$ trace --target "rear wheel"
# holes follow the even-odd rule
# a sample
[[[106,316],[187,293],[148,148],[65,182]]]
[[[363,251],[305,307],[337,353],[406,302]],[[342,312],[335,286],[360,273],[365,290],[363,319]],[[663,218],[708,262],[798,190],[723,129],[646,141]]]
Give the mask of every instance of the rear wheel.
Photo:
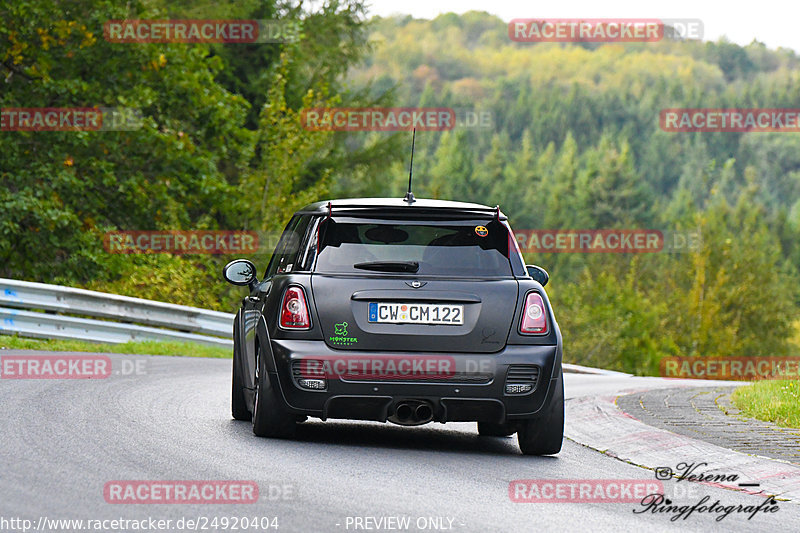
[[[517,430],[511,427],[510,427],[508,423],[497,424],[497,423],[479,422],[477,423],[479,436],[500,437],[505,437],[513,435]]]
[[[520,421],[518,433],[518,441],[521,451],[526,455],[549,455],[558,453],[562,446],[564,422],[564,403],[563,380],[562,376],[552,402],[551,412],[544,417]]]
[[[267,372],[262,370],[260,348],[257,355],[259,359],[256,364],[256,388],[252,421],[254,434],[260,437],[290,438],[294,435],[296,427],[296,417],[290,414],[283,405],[272,379],[278,380],[276,375],[271,379]]]

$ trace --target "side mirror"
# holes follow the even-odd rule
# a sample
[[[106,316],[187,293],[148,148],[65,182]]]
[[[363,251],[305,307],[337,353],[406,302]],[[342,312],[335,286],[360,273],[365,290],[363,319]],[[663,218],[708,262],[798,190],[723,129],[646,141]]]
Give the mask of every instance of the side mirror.
[[[534,265],[526,265],[527,274],[543,286],[545,286],[549,280],[549,275],[546,270],[538,266]]]
[[[223,269],[223,276],[226,281],[234,285],[241,286],[250,285],[257,282],[255,265],[251,261],[244,259],[238,259],[230,262]]]

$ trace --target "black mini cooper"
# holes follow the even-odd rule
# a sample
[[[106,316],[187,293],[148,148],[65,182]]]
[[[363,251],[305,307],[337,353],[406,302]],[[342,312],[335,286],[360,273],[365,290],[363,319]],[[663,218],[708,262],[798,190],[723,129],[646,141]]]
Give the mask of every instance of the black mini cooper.
[[[266,437],[292,437],[297,423],[309,417],[388,421],[402,425],[418,425],[430,422],[476,421],[480,436],[508,436],[516,432],[522,453],[539,455],[559,453],[563,437],[564,405],[561,335],[544,288],[549,275],[539,267],[525,264],[505,215],[496,207],[445,201],[411,199],[353,199],[314,203],[298,211],[287,225],[261,281],[252,262],[240,258],[224,267],[225,280],[251,289],[235,319],[231,410],[235,419],[252,421],[254,434]]]

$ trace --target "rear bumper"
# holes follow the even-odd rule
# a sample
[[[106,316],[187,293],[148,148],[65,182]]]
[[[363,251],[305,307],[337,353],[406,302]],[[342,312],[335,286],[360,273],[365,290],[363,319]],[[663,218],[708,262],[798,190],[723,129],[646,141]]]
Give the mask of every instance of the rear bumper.
[[[333,418],[386,421],[393,413],[397,403],[406,400],[423,400],[432,406],[434,421],[475,421],[500,423],[507,420],[534,418],[549,411],[550,403],[562,377],[560,345],[509,345],[500,352],[489,354],[434,354],[438,356],[452,357],[461,369],[469,359],[472,366],[487,377],[480,383],[457,377],[431,382],[391,379],[351,381],[336,377],[327,379],[327,388],[323,391],[313,391],[300,388],[292,376],[292,364],[296,361],[318,357],[343,359],[364,357],[373,358],[388,354],[392,357],[420,357],[420,352],[364,352],[332,350],[322,341],[296,340],[271,340],[271,348],[277,373],[270,373],[270,379],[277,380],[278,388],[290,413],[324,419]],[[534,365],[539,367],[539,377],[535,387],[530,393],[510,395],[505,393],[506,377],[509,365]]]

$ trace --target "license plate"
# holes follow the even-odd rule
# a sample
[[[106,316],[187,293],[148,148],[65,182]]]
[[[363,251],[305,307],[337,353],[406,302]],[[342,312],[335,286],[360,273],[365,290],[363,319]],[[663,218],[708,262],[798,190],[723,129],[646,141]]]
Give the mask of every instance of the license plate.
[[[390,303],[370,302],[368,321],[374,323],[422,324],[463,325],[463,305],[412,303]]]

